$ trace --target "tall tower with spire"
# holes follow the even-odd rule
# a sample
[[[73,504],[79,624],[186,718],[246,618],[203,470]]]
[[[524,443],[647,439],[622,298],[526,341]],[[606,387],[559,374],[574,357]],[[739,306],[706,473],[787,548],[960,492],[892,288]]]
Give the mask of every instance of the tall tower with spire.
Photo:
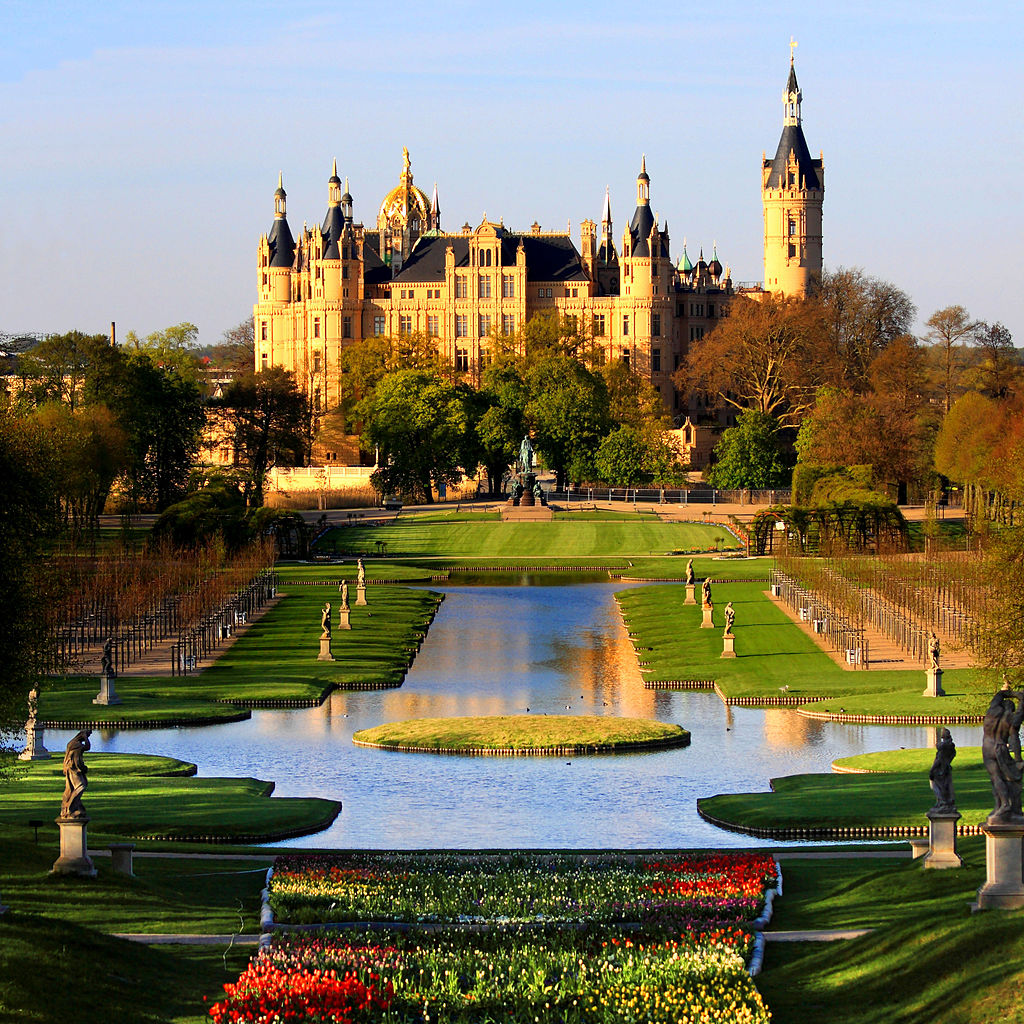
[[[792,297],[802,297],[812,291],[822,272],[822,214],[824,191],[824,156],[812,160],[803,134],[801,112],[802,95],[796,77],[793,54],[796,43],[791,41],[791,58],[788,80],[782,97],[784,108],[784,126],[774,159],[762,158],[762,195],[764,218],[764,290]]]

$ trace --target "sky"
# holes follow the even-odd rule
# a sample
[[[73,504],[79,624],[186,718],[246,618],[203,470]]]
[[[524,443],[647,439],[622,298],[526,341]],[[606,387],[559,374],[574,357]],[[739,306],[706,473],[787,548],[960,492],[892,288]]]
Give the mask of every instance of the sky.
[[[857,267],[904,288],[919,308],[919,329],[934,310],[959,302],[977,319],[1003,322],[1024,347],[1024,291],[1017,259],[1024,228],[1024,12],[1018,2],[917,2],[681,4],[481,2],[217,2],[5,0],[0,5],[0,183],[5,210],[0,236],[0,333],[84,331],[146,334],[185,320],[197,324],[203,344],[250,316],[256,293],[256,245],[271,225],[278,172],[283,173],[291,230],[323,220],[332,159],[350,183],[356,220],[372,225],[385,193],[397,183],[407,145],[416,183],[429,194],[437,182],[444,229],[502,218],[509,228],[571,229],[577,246],[582,219],[600,220],[605,188],[609,186],[617,241],[633,212],[640,159],[645,153],[653,208],[671,232],[673,256],[716,248],[738,283],[764,275],[759,161],[779,143],[791,37],[803,99],[803,126],[810,150],[825,159],[824,248],[826,267]]]

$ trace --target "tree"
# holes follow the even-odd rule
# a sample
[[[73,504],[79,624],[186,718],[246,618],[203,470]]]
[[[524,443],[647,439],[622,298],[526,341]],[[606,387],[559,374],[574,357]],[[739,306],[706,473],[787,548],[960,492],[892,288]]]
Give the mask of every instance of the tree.
[[[627,424],[614,429],[601,443],[594,458],[598,479],[614,487],[638,487],[656,483],[661,486],[678,483],[682,476],[679,453],[670,443],[664,432],[656,428],[641,429]]]
[[[220,343],[211,347],[209,353],[210,361],[213,366],[238,374],[255,373],[255,335],[253,318],[249,316],[235,326],[224,331]]]
[[[970,340],[978,350],[979,360],[969,376],[973,386],[991,398],[1004,399],[1018,390],[1021,378],[1020,352],[1014,347],[1011,332],[1001,323],[990,324],[979,321]]]
[[[719,321],[702,343],[693,345],[683,365],[672,378],[681,391],[696,390],[710,397],[714,402],[741,410],[750,408],[777,419],[785,425],[795,425],[812,399],[818,380],[816,368],[821,330],[820,310],[812,303],[798,299],[784,299],[768,294],[759,301],[741,296],[731,302],[728,317]]]
[[[859,268],[840,268],[823,274],[817,301],[820,306],[824,330],[820,355],[822,372],[816,384],[843,382],[848,389],[858,393],[867,389],[871,363],[898,338],[910,333],[917,312],[916,307],[907,294],[890,282],[868,276]]]
[[[869,379],[871,387],[879,401],[907,413],[920,409],[925,388],[924,354],[914,336],[907,334],[896,338],[874,358],[869,367]]]
[[[925,337],[930,346],[937,389],[943,400],[943,411],[948,414],[951,408],[954,394],[962,390],[961,376],[965,365],[965,346],[978,327],[963,306],[953,305],[939,310],[932,314],[925,323],[929,329]]]
[[[736,425],[724,431],[715,451],[716,461],[706,475],[707,482],[713,487],[720,489],[737,489],[741,488],[766,489],[784,486],[791,476],[782,458],[777,439],[779,424],[770,414],[757,409],[748,409],[739,414]]]
[[[108,338],[103,334],[87,335],[77,330],[59,335],[51,335],[19,358],[19,374],[26,382],[31,379],[35,386],[29,389],[35,403],[59,402],[74,410],[85,400],[86,384],[93,369],[108,357],[112,350]]]
[[[621,425],[628,425],[641,430],[664,423],[666,418],[660,393],[646,378],[627,364],[617,359],[601,368],[609,396],[609,413],[613,421]]]
[[[425,503],[432,503],[434,487],[441,484],[454,485],[461,479],[469,432],[469,418],[466,405],[467,391],[429,370],[411,369],[389,373],[378,380],[371,396],[359,404],[365,421],[364,443],[379,448],[380,467],[371,477],[372,484],[385,494],[405,494]]]
[[[592,372],[571,356],[555,353],[547,356],[528,368],[525,377],[530,396],[525,412],[527,424],[531,427],[535,446],[543,456],[547,466],[556,473],[556,489],[564,489],[568,478],[578,481],[594,478],[593,459],[599,444],[608,431],[611,424],[608,408],[608,396],[603,377]]]
[[[279,366],[271,368],[236,379],[225,390],[222,397],[216,404],[226,410],[234,428],[234,445],[236,456],[245,471],[244,498],[248,506],[262,506],[264,498],[264,483],[267,471],[274,465],[294,466],[303,464],[306,447],[306,432],[308,425],[308,401],[297,386],[293,375]]]
[[[56,669],[52,618],[57,580],[52,564],[45,556],[45,543],[59,531],[60,516],[59,505],[53,483],[56,458],[52,447],[41,425],[13,417],[4,405],[0,405],[0,534],[0,623],[0,733],[8,733],[24,721],[26,696],[41,676]]]
[[[900,500],[906,500],[907,483],[922,481],[930,471],[929,433],[913,411],[880,399],[874,394],[859,394],[833,387],[825,387],[819,390],[815,407],[801,425],[796,444],[801,463],[847,466],[871,465],[875,481],[891,486]]]
[[[195,381],[179,375],[173,367],[161,366],[150,352],[116,350],[116,357],[99,368],[90,379],[87,389],[93,400],[103,402],[111,409],[128,438],[128,466],[125,474],[133,507],[146,504],[161,510],[184,495],[189,475],[198,452],[205,416],[201,392]]]
[[[200,330],[194,324],[183,322],[151,333],[141,340],[133,330],[126,333],[126,347],[148,354],[157,366],[176,372],[179,377],[197,385],[204,393],[206,383],[197,345]]]

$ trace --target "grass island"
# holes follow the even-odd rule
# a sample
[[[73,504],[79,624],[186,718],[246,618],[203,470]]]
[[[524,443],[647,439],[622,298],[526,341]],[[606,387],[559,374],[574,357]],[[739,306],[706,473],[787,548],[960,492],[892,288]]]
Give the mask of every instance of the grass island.
[[[352,739],[356,745],[400,751],[474,755],[548,755],[614,753],[689,745],[691,735],[679,726],[651,720],[604,716],[540,715],[513,715],[509,716],[458,717],[417,719],[385,724],[356,732]]]

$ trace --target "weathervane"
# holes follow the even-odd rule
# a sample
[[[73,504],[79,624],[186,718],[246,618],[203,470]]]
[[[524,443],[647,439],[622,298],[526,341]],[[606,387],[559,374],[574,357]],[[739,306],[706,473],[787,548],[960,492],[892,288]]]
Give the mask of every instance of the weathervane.
[[[789,45],[791,52],[791,66],[794,62],[794,51],[798,44],[792,36]]]

